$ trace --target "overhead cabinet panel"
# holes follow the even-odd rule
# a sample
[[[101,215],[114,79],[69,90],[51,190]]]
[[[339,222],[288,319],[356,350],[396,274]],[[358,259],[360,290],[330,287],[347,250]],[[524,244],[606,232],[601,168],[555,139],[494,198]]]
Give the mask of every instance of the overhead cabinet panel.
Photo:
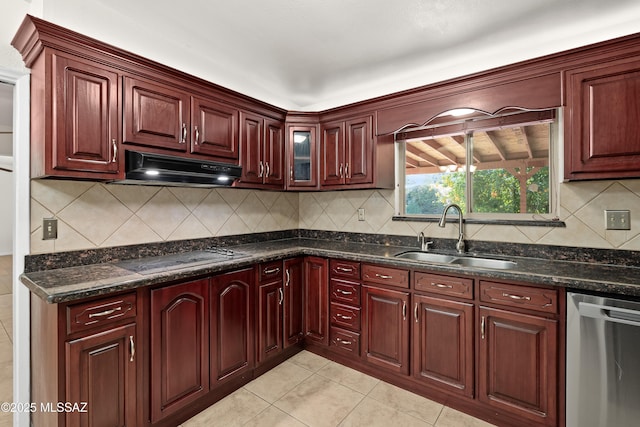
[[[124,143],[163,148],[178,151],[186,151],[189,131],[188,110],[190,103],[189,95],[185,93],[166,86],[151,83],[146,81],[125,77],[124,82]]]
[[[238,110],[217,102],[197,97],[192,97],[192,139],[191,152],[206,155],[237,160],[238,158]]]

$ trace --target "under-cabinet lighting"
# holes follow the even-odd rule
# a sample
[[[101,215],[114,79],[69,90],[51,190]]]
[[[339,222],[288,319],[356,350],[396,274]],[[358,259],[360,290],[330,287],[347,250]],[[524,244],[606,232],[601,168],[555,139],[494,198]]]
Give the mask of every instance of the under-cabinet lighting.
[[[148,170],[144,172],[146,173],[145,174],[154,176],[159,175],[159,171],[155,170]]]
[[[217,180],[222,182],[226,182],[229,181],[230,178],[227,176],[221,176],[217,177]]]

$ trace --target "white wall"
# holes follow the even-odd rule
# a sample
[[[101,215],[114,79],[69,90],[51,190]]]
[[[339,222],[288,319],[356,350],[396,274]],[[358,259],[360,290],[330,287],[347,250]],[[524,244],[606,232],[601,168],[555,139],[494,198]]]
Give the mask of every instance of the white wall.
[[[13,173],[0,170],[0,202],[2,206],[0,209],[0,256],[14,253],[13,252],[13,227],[14,223],[13,219],[14,213],[14,206]]]

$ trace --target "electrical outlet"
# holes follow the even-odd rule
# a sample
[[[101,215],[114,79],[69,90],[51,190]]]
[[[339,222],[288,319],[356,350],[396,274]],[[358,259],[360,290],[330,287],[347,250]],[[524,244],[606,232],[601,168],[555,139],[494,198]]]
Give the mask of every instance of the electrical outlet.
[[[365,209],[363,208],[358,208],[358,220],[361,221],[365,221]]]
[[[610,230],[630,230],[630,210],[605,210],[605,229]]]
[[[53,218],[43,218],[43,240],[48,240],[57,239],[57,219]]]

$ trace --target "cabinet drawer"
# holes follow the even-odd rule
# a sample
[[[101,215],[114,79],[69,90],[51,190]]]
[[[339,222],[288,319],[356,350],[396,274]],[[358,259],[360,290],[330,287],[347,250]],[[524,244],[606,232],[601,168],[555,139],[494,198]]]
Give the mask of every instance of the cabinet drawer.
[[[259,271],[259,282],[262,283],[269,281],[282,280],[283,276],[283,268],[282,261],[275,261],[273,262],[260,264]]]
[[[360,285],[357,283],[332,279],[330,282],[330,295],[331,301],[333,301],[356,306],[360,306]]]
[[[360,313],[360,308],[351,307],[335,303],[331,303],[330,312],[332,324],[338,326],[355,331],[360,331],[361,318]]]
[[[405,270],[379,266],[371,265],[362,265],[362,275],[363,281],[402,288],[409,288],[409,272]]]
[[[480,300],[483,302],[489,302],[514,307],[518,307],[548,313],[558,313],[558,291],[553,289],[548,289],[522,285],[513,285],[501,283],[485,281],[480,281]]]
[[[360,278],[360,263],[352,261],[348,261],[332,259],[330,261],[330,277],[337,277],[354,279],[359,280]]]
[[[467,278],[461,278],[420,272],[416,272],[413,277],[414,289],[416,290],[463,298],[468,299],[473,299],[473,279]]]
[[[353,355],[360,356],[360,334],[344,330],[340,328],[335,327],[331,327],[330,334],[330,346]]]
[[[122,319],[135,318],[137,313],[136,306],[136,293],[129,294],[81,303],[68,306],[66,310],[67,316],[67,333],[69,334],[116,322]]]

